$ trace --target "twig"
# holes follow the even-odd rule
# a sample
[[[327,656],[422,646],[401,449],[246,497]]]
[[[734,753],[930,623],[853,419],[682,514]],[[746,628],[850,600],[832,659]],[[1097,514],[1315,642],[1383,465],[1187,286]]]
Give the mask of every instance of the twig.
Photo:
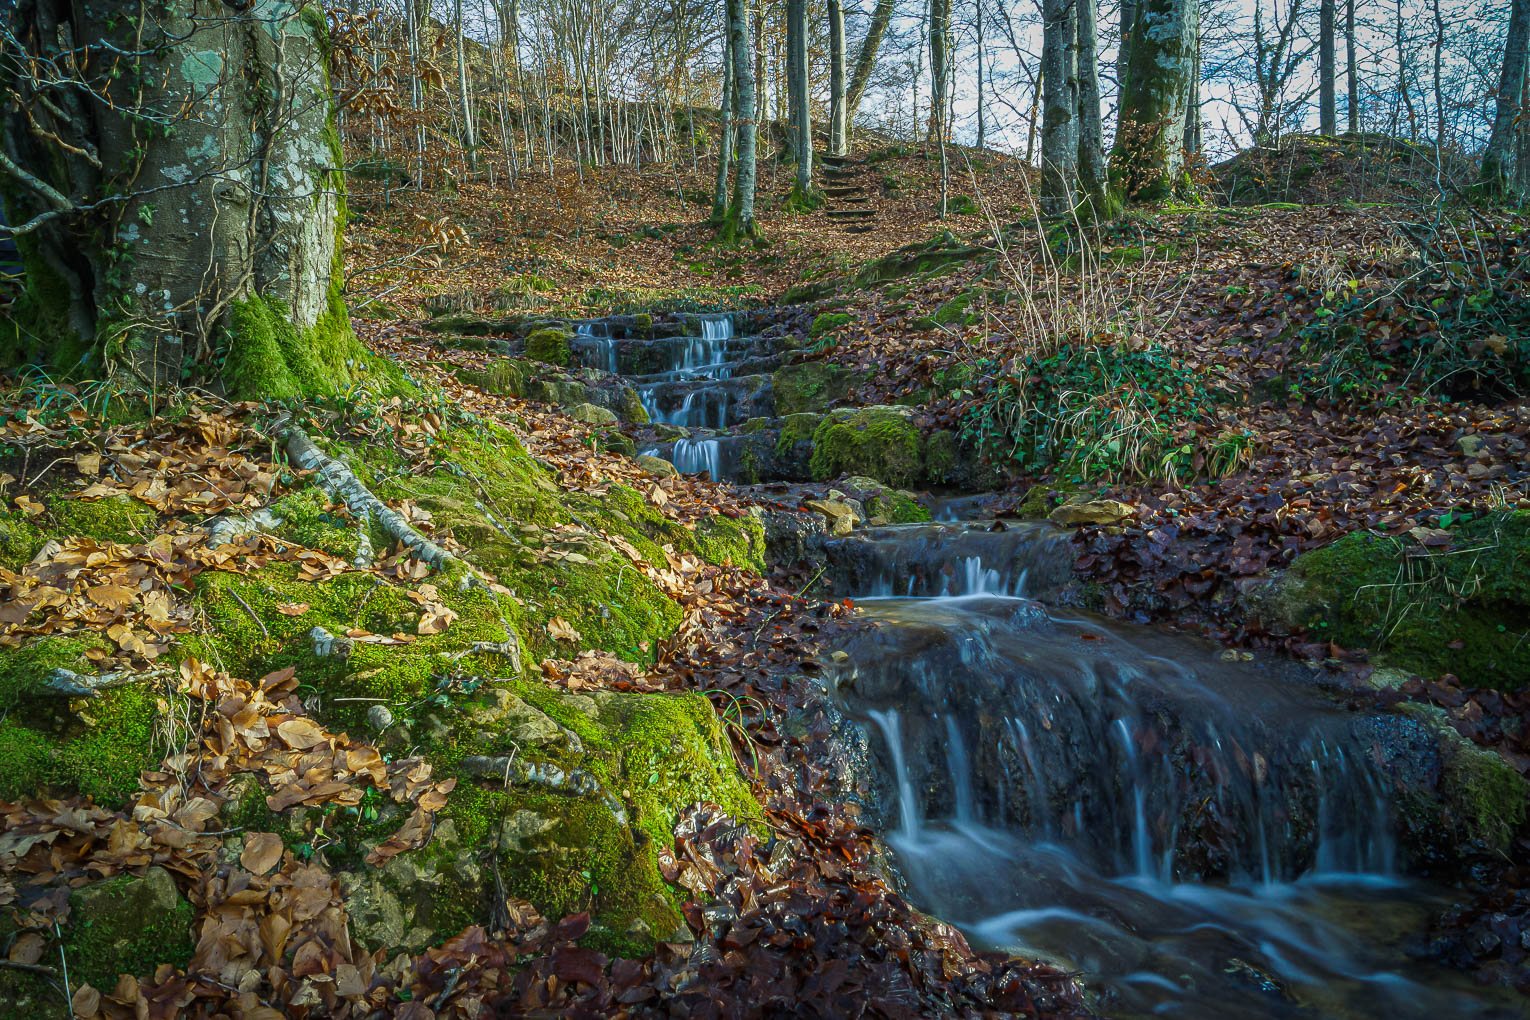
[[[37,964],[24,963],[0,959],[0,969],[10,969],[36,973],[55,978],[59,976],[59,971],[49,966]]]
[[[55,918],[53,923],[56,937],[58,941],[66,1001],[70,1004],[69,1009],[73,1013],[72,998],[72,991],[68,976],[67,961],[61,929],[58,920]]]
[[[230,587],[229,592],[256,624],[259,628],[264,638],[269,641],[270,635],[266,626],[257,614],[234,588]]]

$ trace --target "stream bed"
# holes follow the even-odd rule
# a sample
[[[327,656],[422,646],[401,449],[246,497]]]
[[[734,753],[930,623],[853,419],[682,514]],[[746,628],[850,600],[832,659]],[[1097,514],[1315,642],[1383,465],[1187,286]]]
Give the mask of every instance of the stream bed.
[[[1104,1015],[1127,1017],[1520,1017],[1524,1006],[1514,993],[1474,989],[1464,976],[1418,958],[1430,918],[1449,902],[1449,892],[1408,877],[1389,792],[1394,781],[1376,760],[1425,753],[1427,739],[1410,718],[1344,711],[1312,686],[1232,661],[1198,642],[1056,608],[1005,592],[1025,589],[1018,570],[1009,572],[960,548],[948,576],[977,594],[859,599],[862,625],[837,676],[837,692],[852,715],[865,721],[885,794],[884,833],[912,903],[964,930],[975,944],[1040,958],[1081,973]],[[929,533],[908,528],[916,556],[889,535],[868,537],[870,547],[900,546],[895,562],[930,559]]]

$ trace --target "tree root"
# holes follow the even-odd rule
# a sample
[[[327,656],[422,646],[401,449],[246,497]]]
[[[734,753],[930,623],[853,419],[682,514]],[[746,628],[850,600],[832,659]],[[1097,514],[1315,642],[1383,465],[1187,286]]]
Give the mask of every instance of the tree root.
[[[344,503],[353,515],[362,520],[376,522],[388,536],[409,549],[412,554],[437,569],[468,566],[457,557],[419,532],[400,515],[371,493],[345,464],[325,454],[301,428],[288,422],[278,421],[275,432],[278,439],[284,446],[291,462],[300,469],[314,471],[317,482],[330,498]]]
[[[38,693],[67,698],[94,698],[103,690],[127,685],[144,678],[145,674],[123,671],[94,675],[83,674],[61,667],[52,670],[47,674]]]

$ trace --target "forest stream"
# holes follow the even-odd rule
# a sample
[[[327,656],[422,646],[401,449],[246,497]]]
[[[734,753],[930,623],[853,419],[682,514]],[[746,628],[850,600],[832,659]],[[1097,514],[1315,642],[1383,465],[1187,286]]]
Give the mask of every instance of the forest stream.
[[[940,503],[937,522],[867,528],[823,542],[823,572],[835,594],[856,601],[859,625],[835,657],[834,690],[875,761],[881,831],[908,897],[918,907],[961,928],[976,945],[1038,958],[1081,975],[1105,1015],[1220,1019],[1225,1015],[1287,1017],[1508,1017],[1520,1015],[1509,992],[1475,989],[1463,975],[1423,959],[1427,922],[1450,902],[1450,890],[1410,874],[1410,849],[1398,835],[1397,777],[1429,756],[1430,736],[1406,716],[1347,711],[1310,676],[1256,667],[1201,642],[1049,605],[1072,576],[1067,534],[1044,522],[960,521],[972,500],[958,496]],[[679,472],[735,481],[751,437],[737,428],[770,401],[748,364],[770,363],[762,340],[735,337],[732,315],[697,317],[701,335],[639,344],[612,339],[621,329],[600,321],[579,326],[576,350],[585,363],[614,373],[639,361],[651,370],[631,377],[653,422],[685,429],[687,436],[642,451],[669,460]]]

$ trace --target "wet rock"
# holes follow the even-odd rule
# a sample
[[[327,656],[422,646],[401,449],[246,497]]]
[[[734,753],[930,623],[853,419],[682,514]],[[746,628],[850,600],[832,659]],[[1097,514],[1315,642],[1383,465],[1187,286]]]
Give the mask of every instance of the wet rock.
[[[439,822],[429,847],[392,857],[382,867],[342,872],[338,876],[345,899],[353,937],[370,949],[419,951],[476,921],[487,920],[489,882],[473,848],[465,846],[452,819]]]
[[[846,503],[838,500],[809,500],[804,503],[804,507],[821,515],[829,522],[829,530],[833,536],[849,534],[861,518],[853,508]]]
[[[619,419],[615,412],[595,404],[587,402],[573,405],[567,409],[567,414],[576,420],[590,424],[605,425],[618,423]]]
[[[508,737],[521,746],[544,748],[567,746],[577,751],[582,750],[578,737],[555,722],[552,718],[503,687],[489,688],[485,698],[468,711],[467,720],[474,727]]]
[[[824,541],[828,536],[827,519],[816,513],[792,511],[770,511],[763,518],[767,558],[770,562],[788,566],[817,561],[822,555]]]
[[[635,459],[638,465],[653,474],[663,478],[676,477],[679,473],[672,463],[657,456],[645,455],[640,455]]]
[[[98,988],[113,988],[120,974],[127,973],[137,976],[152,972],[158,962],[184,963],[193,947],[193,911],[190,903],[181,895],[170,872],[158,866],[148,868],[142,878],[125,874],[80,888],[71,895],[71,913],[65,948],[74,981],[86,981]]]
[[[1106,499],[1077,504],[1065,504],[1054,509],[1047,517],[1054,523],[1066,527],[1114,524],[1132,518],[1135,514],[1135,508],[1119,501]]]

